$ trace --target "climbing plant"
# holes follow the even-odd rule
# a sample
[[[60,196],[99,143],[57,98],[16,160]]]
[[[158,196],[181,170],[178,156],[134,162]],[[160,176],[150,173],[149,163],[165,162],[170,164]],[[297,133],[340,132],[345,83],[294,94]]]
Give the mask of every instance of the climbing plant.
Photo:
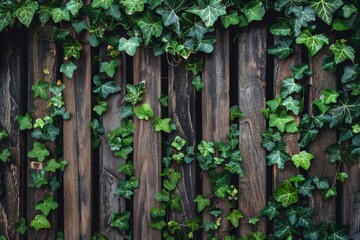
[[[283,79],[280,94],[267,102],[262,112],[268,121],[269,128],[262,133],[263,139],[262,147],[266,148],[268,165],[283,169],[288,161],[304,173],[291,177],[276,187],[274,194],[258,215],[250,218],[249,223],[256,225],[260,218],[265,217],[274,221],[275,231],[268,236],[258,230],[239,239],[350,239],[347,228],[332,222],[315,222],[314,210],[308,206],[307,201],[314,191],[322,191],[324,200],[337,196],[336,183],[346,181],[347,173],[339,170],[343,164],[351,165],[357,162],[360,151],[360,97],[359,66],[355,62],[360,45],[359,4],[357,0],[255,0],[251,1],[219,0],[95,0],[87,3],[80,0],[60,1],[7,0],[0,7],[0,32],[12,27],[53,24],[52,36],[63,49],[64,62],[58,71],[70,78],[77,69],[74,59],[80,59],[83,40],[95,48],[104,43],[108,46],[109,61],[100,62],[99,74],[93,77],[93,91],[96,101],[93,111],[100,117],[107,109],[107,97],[121,90],[112,79],[118,69],[118,62],[110,59],[116,57],[123,51],[133,57],[140,46],[151,46],[155,55],[166,55],[171,65],[186,60],[186,69],[194,74],[192,84],[198,92],[205,88],[201,78],[203,60],[200,53],[207,54],[213,52],[215,41],[215,26],[226,28],[245,27],[253,21],[260,21],[269,16],[278,19],[268,30],[279,39],[275,45],[268,48],[268,53],[282,59],[294,54],[294,45],[304,45],[310,57],[314,56],[323,48],[328,48],[332,53],[323,60],[323,70],[332,72],[339,76],[339,89],[323,89],[320,97],[313,102],[313,111],[310,115],[304,113],[304,97],[308,88],[303,79],[314,73],[306,63],[290,66],[293,74]],[[164,239],[192,239],[198,230],[204,230],[209,239],[218,239],[217,234],[221,222],[219,217],[223,210],[215,205],[221,199],[229,199],[229,212],[226,217],[232,227],[238,228],[242,214],[236,207],[238,191],[229,181],[231,174],[242,178],[241,155],[239,148],[239,126],[233,121],[243,115],[237,105],[230,108],[231,127],[226,140],[215,142],[202,140],[195,146],[188,145],[184,136],[177,135],[172,141],[164,143],[165,149],[163,159],[162,190],[153,197],[160,203],[151,210],[151,227],[161,231]],[[52,227],[46,216],[59,205],[51,194],[59,188],[67,162],[62,157],[52,156],[45,143],[49,141],[60,143],[61,122],[72,118],[65,108],[62,92],[65,87],[60,80],[56,85],[41,79],[32,89],[33,97],[48,101],[52,114],[34,120],[29,113],[16,117],[21,130],[32,131],[31,135],[35,140],[27,156],[41,164],[41,170],[31,176],[29,187],[46,188],[49,194],[34,206],[38,213],[28,225],[37,230]],[[120,182],[115,192],[128,200],[140,183],[133,175],[133,163],[127,158],[133,150],[134,117],[144,121],[152,121],[155,130],[166,134],[177,131],[172,119],[155,116],[153,108],[141,98],[146,90],[146,81],[136,85],[126,85],[125,105],[121,110],[122,119],[118,129],[105,133],[97,117],[88,124],[93,133],[93,147],[106,142],[114,153],[123,160],[117,169],[128,177]],[[188,219],[186,224],[167,219],[170,211],[181,211],[180,196],[173,191],[182,175],[176,167],[196,161],[201,171],[208,172],[213,188],[214,196],[197,195],[195,199],[197,212],[211,214],[211,221],[203,221],[199,218]],[[310,142],[316,141],[318,130],[326,126],[339,131],[339,138],[327,148],[329,164],[336,164],[338,169],[333,181],[306,174],[315,156],[306,149]],[[111,226],[127,233],[126,238],[131,240],[130,225],[131,213],[126,211],[113,214]],[[281,137],[285,134],[300,134],[299,144],[301,151],[292,155],[286,151],[287,144]],[[0,161],[5,162],[10,158],[10,151],[6,148],[0,151]],[[18,232],[24,235],[28,227],[23,217],[18,224]],[[335,31],[335,41],[330,45],[330,39],[322,29],[326,28]],[[106,239],[106,233],[95,233],[92,239]],[[0,141],[9,135],[3,129],[0,133]],[[162,106],[167,106],[167,96],[160,99]],[[225,239],[229,240],[238,238],[230,232]],[[0,196],[4,187],[0,183]],[[58,239],[62,239],[62,233],[58,233]],[[62,155],[61,149],[56,155]],[[297,115],[301,122],[296,121]]]

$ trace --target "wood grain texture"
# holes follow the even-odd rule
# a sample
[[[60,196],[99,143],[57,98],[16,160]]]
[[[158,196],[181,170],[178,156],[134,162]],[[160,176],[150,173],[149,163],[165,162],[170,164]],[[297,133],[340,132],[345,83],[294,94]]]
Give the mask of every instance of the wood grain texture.
[[[265,108],[266,94],[266,30],[265,26],[251,24],[246,30],[242,30],[239,35],[238,66],[239,105],[245,116],[240,121],[240,148],[242,159],[242,165],[244,173],[244,177],[240,177],[239,186],[239,210],[245,216],[241,220],[240,224],[241,228],[240,230],[241,234],[246,234],[255,230],[253,225],[248,224],[249,217],[257,216],[259,212],[266,205],[266,152],[261,146],[262,138],[261,134],[266,128],[265,118],[260,110]],[[256,225],[256,230],[266,232],[266,222],[263,220]]]
[[[221,28],[216,28],[216,42],[213,53],[205,56],[204,67],[202,74],[202,79],[205,85],[205,87],[202,92],[202,126],[203,132],[202,139],[206,141],[212,141],[216,142],[221,140],[226,141],[227,140],[226,135],[229,130],[229,110],[230,106],[229,93],[230,80],[229,71],[229,35],[228,31]],[[225,219],[229,211],[229,202],[226,200],[220,200],[217,206],[222,209],[221,219],[221,225],[217,231],[219,239],[224,239],[226,232],[229,228],[229,222]],[[209,180],[209,177],[207,173],[203,172],[202,176],[203,180],[203,194],[205,197],[209,197],[213,195],[213,187]],[[208,214],[204,213],[204,221],[208,221],[213,218]],[[203,238],[206,239],[206,233],[205,230]]]
[[[160,178],[161,168],[161,134],[156,132],[153,127],[151,121],[146,121],[135,118],[136,130],[134,136],[134,174],[139,180],[139,188],[135,190],[134,197],[134,220],[133,231],[135,240],[150,239],[160,239],[161,235],[160,231],[150,228],[150,208],[157,206],[154,195],[161,190],[161,182]],[[159,57],[154,57],[153,53],[151,49],[144,49],[142,48],[137,50],[134,60],[133,66],[134,72],[134,83],[139,83],[144,80],[146,83],[146,93],[143,99],[143,103],[148,103],[154,111],[154,116],[160,116],[161,112],[160,106],[158,100],[161,94],[161,62]]]
[[[291,68],[292,65],[301,63],[301,47],[298,45],[294,45],[294,54],[285,59],[282,60],[275,57],[274,62],[274,97],[279,96],[281,91],[282,85],[282,81],[287,77],[293,75]],[[275,188],[291,176],[298,174],[298,170],[291,161],[287,161],[285,165],[286,171],[280,169],[276,166],[273,167],[273,185]],[[298,132],[294,134],[284,133],[282,139],[287,145],[286,150],[292,157],[295,154],[299,153],[300,149],[298,142],[300,135]],[[295,121],[299,122],[300,118],[294,115]],[[275,42],[278,41],[276,37]]]
[[[0,34],[0,39],[2,39],[0,46],[0,101],[0,130],[5,128],[8,132],[10,137],[2,141],[0,149],[9,148],[11,153],[10,162],[1,165],[0,170],[0,177],[4,191],[4,196],[0,197],[0,233],[4,235],[7,239],[19,239],[16,230],[16,224],[20,218],[23,199],[21,191],[22,186],[21,179],[21,169],[25,165],[23,161],[24,157],[23,145],[24,143],[23,138],[20,134],[19,129],[19,125],[14,121],[17,115],[22,114],[24,97],[21,93],[26,84],[23,80],[25,73],[24,68],[25,42],[20,40],[22,39],[16,36],[25,36],[23,31],[12,31]]]
[[[33,98],[31,87],[39,82],[40,79],[52,83],[56,83],[57,72],[59,67],[58,62],[57,49],[54,41],[50,41],[47,39],[51,39],[51,25],[45,25],[44,27],[36,26],[29,30],[28,66],[30,71],[28,71],[28,84],[27,88],[28,96],[28,111],[34,120],[38,118],[42,118],[50,114],[51,110],[48,107],[48,101],[38,98]],[[37,202],[44,199],[50,193],[45,189],[27,188],[27,223],[30,223],[38,213],[35,209],[35,206]],[[29,228],[27,234],[29,240],[36,240],[44,238],[44,236],[49,239],[54,239],[57,231],[56,226],[56,209],[47,217],[53,227],[50,229],[43,230],[36,232],[33,228]],[[38,162],[37,159],[32,159],[28,158],[27,177],[29,183],[32,179],[31,174],[38,172],[41,168],[32,169],[32,162]],[[51,156],[55,156],[55,144],[52,142],[46,142],[45,145],[50,152]],[[30,136],[31,133],[28,133],[28,142],[27,151],[33,150],[33,143],[38,141]],[[49,70],[49,74],[45,75],[43,72],[44,68]]]
[[[309,171],[310,176],[317,176],[321,179],[323,178],[334,179],[336,172],[336,165],[331,163],[330,162],[326,153],[326,149],[331,143],[336,143],[337,135],[336,130],[325,128],[320,129],[316,140],[308,146],[308,151],[316,157],[312,161]],[[323,89],[336,88],[336,76],[328,71],[324,71],[321,66],[323,57],[330,54],[328,49],[325,48],[316,55],[310,58],[309,65],[314,72],[314,74],[310,76],[310,84],[309,113],[311,117],[313,114],[313,107],[312,103],[321,96],[321,92]],[[322,192],[314,192],[313,197],[309,199],[309,206],[315,208],[315,221],[336,221],[336,199],[332,198],[326,201],[323,200]]]
[[[193,75],[188,73],[185,69],[186,62],[182,61],[178,67],[169,66],[169,86],[168,90],[169,102],[169,117],[172,118],[177,128],[176,134],[187,140],[187,144],[184,148],[187,146],[195,146],[196,142],[196,128],[195,105],[195,96],[196,94],[194,89],[191,85]],[[176,170],[180,172],[182,176],[174,192],[180,195],[181,201],[182,212],[172,212],[171,219],[174,219],[183,224],[186,224],[186,220],[196,217],[196,206],[194,200],[196,197],[196,188],[195,184],[196,180],[195,173],[196,175],[196,166],[194,162],[193,163],[179,166]],[[170,141],[171,141],[175,138],[175,134],[171,134]]]
[[[92,81],[91,70],[91,56],[90,45],[84,44],[80,60],[73,61],[78,68],[74,73],[72,80],[64,76],[64,85],[65,83],[64,96],[66,109],[70,112],[71,116],[70,120],[64,122],[64,158],[69,162],[64,173],[64,235],[65,239],[73,239],[86,240],[91,238],[92,228],[92,173],[92,161],[91,132],[88,124],[91,120],[92,107],[91,104],[91,85]],[[88,35],[84,37],[88,40]]]
[[[102,142],[99,149],[99,155],[100,193],[100,207],[99,211],[100,217],[100,232],[105,233],[109,240],[120,240],[124,238],[119,231],[114,228],[109,228],[111,224],[111,214],[114,212],[120,212],[125,211],[125,199],[115,193],[115,191],[120,180],[125,179],[125,176],[117,171],[117,167],[122,160],[118,157],[116,157],[109,147],[106,142]],[[115,75],[113,79],[115,81],[116,85],[121,87],[121,92],[116,94],[110,95],[107,100],[108,106],[108,111],[101,116],[101,123],[105,130],[105,134],[116,129],[120,126],[121,121],[120,108],[124,103],[123,99],[125,94],[126,78],[126,56],[123,52],[117,59],[119,64]],[[106,55],[107,51],[105,46],[101,48],[100,55],[101,61],[108,61]]]

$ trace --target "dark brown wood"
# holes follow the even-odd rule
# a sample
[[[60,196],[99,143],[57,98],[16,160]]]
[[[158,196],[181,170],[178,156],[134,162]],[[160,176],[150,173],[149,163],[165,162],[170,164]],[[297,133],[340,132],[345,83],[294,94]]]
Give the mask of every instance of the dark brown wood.
[[[319,130],[317,138],[314,143],[310,144],[307,150],[315,156],[312,162],[308,173],[312,176],[317,176],[321,179],[326,178],[333,180],[336,174],[336,165],[329,162],[326,152],[326,148],[331,144],[336,142],[337,136],[336,131],[328,128],[323,128]],[[323,57],[330,54],[328,49],[325,48],[316,55],[310,58],[309,64],[314,73],[310,78],[310,83],[309,114],[313,116],[313,101],[320,97],[323,89],[336,88],[336,76],[328,71],[324,71],[321,66]],[[314,192],[313,197],[309,199],[309,205],[315,209],[315,221],[336,221],[336,199],[332,198],[326,201],[323,200],[322,192]]]
[[[202,92],[202,123],[203,133],[202,138],[206,141],[212,141],[216,142],[221,140],[226,141],[227,140],[226,135],[229,130],[229,110],[230,106],[229,93],[230,80],[229,67],[229,32],[221,28],[217,28],[216,33],[217,42],[216,42],[213,53],[205,56],[204,69],[202,73],[202,79],[205,85],[205,87]],[[220,200],[217,206],[222,209],[221,220],[221,225],[218,230],[218,238],[223,240],[230,226],[226,217],[229,212],[229,204],[228,200]],[[209,197],[213,195],[213,187],[209,180],[209,177],[207,173],[202,173],[203,183],[203,194],[205,197]],[[204,213],[204,221],[209,221],[212,217],[208,214]],[[204,239],[206,239],[206,233],[204,230]]]
[[[139,188],[135,190],[134,197],[134,220],[133,231],[135,240],[150,239],[160,239],[161,232],[150,228],[150,210],[157,205],[154,197],[156,193],[160,191],[161,187],[161,181],[159,177],[161,170],[161,134],[156,132],[150,121],[139,120],[135,118],[136,130],[134,136],[134,174],[139,180]],[[144,49],[142,48],[137,50],[134,60],[134,83],[139,83],[144,80],[146,84],[147,91],[143,99],[143,103],[148,103],[154,111],[154,116],[160,116],[161,110],[158,101],[161,95],[161,62],[159,57],[154,57],[153,53],[151,49]]]
[[[42,118],[50,114],[51,111],[48,107],[48,102],[39,98],[33,98],[31,89],[32,85],[37,84],[40,80],[44,80],[50,83],[55,83],[59,66],[58,61],[57,50],[55,42],[50,40],[52,25],[47,25],[43,27],[37,26],[30,29],[29,34],[29,40],[28,63],[29,67],[28,78],[28,86],[27,90],[28,94],[28,111],[34,120],[38,118]],[[27,188],[27,222],[30,223],[38,213],[35,209],[35,206],[37,202],[43,199],[50,194],[45,189]],[[33,228],[29,228],[27,235],[30,240],[36,240],[44,238],[44,236],[49,239],[55,238],[57,230],[56,227],[56,209],[47,217],[53,227],[50,229],[43,230],[36,232]],[[37,162],[37,160],[28,158],[27,177],[29,183],[32,179],[31,174],[38,172],[41,168],[34,169],[32,162]],[[55,156],[55,144],[52,142],[46,142],[46,148],[50,151],[51,156]],[[31,137],[29,132],[27,150],[30,151],[33,147],[33,143],[38,141]],[[44,74],[44,69],[48,69],[49,74]]]
[[[260,210],[266,205],[266,152],[261,146],[262,138],[261,134],[266,128],[266,123],[263,114],[259,111],[265,107],[266,95],[266,30],[265,25],[254,24],[239,33],[238,68],[238,85],[239,103],[240,109],[244,112],[244,116],[240,121],[240,148],[242,159],[242,165],[244,173],[244,177],[240,177],[239,182],[239,210],[244,216],[240,223],[240,230],[241,234],[246,234],[255,230],[253,225],[248,224],[249,217],[257,216]],[[264,219],[256,225],[256,230],[266,232],[266,223]]]
[[[21,207],[23,200],[21,190],[22,186],[21,179],[21,168],[25,167],[22,160],[24,157],[23,138],[20,134],[18,124],[14,121],[17,115],[22,114],[24,99],[22,92],[25,85],[25,81],[21,81],[25,74],[23,66],[24,62],[25,48],[24,42],[18,36],[25,36],[23,31],[16,31],[12,30],[11,32],[1,33],[0,36],[1,41],[0,48],[0,97],[0,130],[5,129],[9,132],[9,137],[0,145],[0,149],[9,148],[11,154],[10,161],[6,163],[2,163],[0,169],[0,175],[4,191],[4,196],[0,197],[0,233],[4,235],[7,239],[18,239],[18,235],[16,232],[16,226],[21,214]]]
[[[99,211],[100,217],[100,231],[107,234],[106,235],[109,240],[120,240],[124,238],[119,231],[114,228],[110,228],[111,222],[111,214],[114,212],[120,212],[125,211],[125,199],[115,193],[119,181],[125,179],[125,176],[117,171],[117,167],[122,160],[118,156],[117,158],[106,143],[107,142],[102,142],[99,149],[100,185],[100,207]],[[125,94],[126,78],[126,56],[123,52],[118,58],[119,65],[116,73],[113,79],[117,85],[121,87],[121,92],[116,94],[110,95],[108,99],[106,100],[108,104],[108,111],[101,116],[101,123],[104,128],[106,133],[116,129],[120,126],[121,119],[120,108],[124,103],[123,99]],[[101,47],[100,57],[101,61],[106,61],[109,59],[106,58],[107,50],[105,47]]]
[[[70,120],[64,122],[64,138],[66,142],[64,144],[64,158],[69,162],[64,173],[64,235],[65,239],[79,239],[83,240],[91,238],[93,217],[92,210],[92,161],[91,132],[88,125],[91,120],[92,109],[91,102],[91,84],[92,80],[91,69],[91,50],[89,44],[83,44],[81,59],[74,62],[77,67],[72,79],[68,78],[64,76],[64,82],[65,86],[64,93],[65,105],[71,116]],[[88,40],[88,34],[83,38]]]
[[[184,148],[187,146],[195,146],[196,142],[196,133],[195,102],[195,91],[191,84],[191,82],[193,75],[188,73],[185,69],[186,62],[182,61],[177,67],[171,66],[169,68],[169,86],[168,90],[169,102],[169,117],[172,118],[177,127],[176,135],[178,135],[187,140],[187,144]],[[170,219],[175,219],[182,224],[186,224],[186,220],[196,217],[195,202],[193,201],[196,197],[196,188],[195,184],[196,180],[195,174],[196,168],[195,162],[191,163],[192,164],[179,166],[176,170],[181,173],[182,177],[179,182],[174,192],[180,195],[181,201],[182,213],[173,212]],[[170,139],[173,140],[175,136],[173,134]]]

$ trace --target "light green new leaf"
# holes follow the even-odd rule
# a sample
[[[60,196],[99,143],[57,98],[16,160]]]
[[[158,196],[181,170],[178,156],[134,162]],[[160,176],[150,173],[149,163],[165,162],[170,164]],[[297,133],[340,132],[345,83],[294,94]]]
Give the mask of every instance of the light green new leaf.
[[[295,154],[292,158],[292,160],[294,164],[297,168],[301,167],[306,170],[308,170],[310,166],[311,162],[311,160],[315,157],[312,154],[305,151],[301,151],[299,154]]]
[[[74,71],[78,68],[77,67],[72,61],[68,61],[67,63],[63,63],[60,68],[60,72],[64,73],[68,78],[72,78],[73,76]]]
[[[289,96],[283,100],[282,105],[286,107],[285,108],[289,111],[291,111],[296,115],[298,115],[300,111],[300,102],[292,97],[293,96]]]
[[[270,127],[277,127],[277,128],[280,132],[284,132],[286,124],[294,120],[294,117],[291,116],[286,113],[286,111],[281,111],[281,113],[280,114],[276,113],[270,114],[269,119]]]
[[[154,122],[153,120],[153,125],[155,129],[155,131],[163,131],[167,133],[170,133],[172,130],[170,126],[171,122],[171,118],[166,118],[162,119],[158,117],[155,117]]]
[[[136,116],[140,119],[148,120],[152,117],[154,116],[154,112],[150,105],[148,103],[144,103],[144,104],[136,108],[135,109],[134,111]]]
[[[50,159],[46,164],[45,171],[50,172],[51,172],[55,173],[57,169],[59,169],[63,166],[54,159]]]
[[[137,24],[140,28],[142,32],[144,41],[144,44],[147,45],[151,42],[152,37],[156,37],[156,38],[160,37],[161,34],[163,30],[162,22],[161,19],[152,14],[148,11],[147,12],[141,15],[140,16],[137,20]]]
[[[339,98],[339,93],[334,89],[324,89],[323,91],[322,89],[322,93],[323,99],[325,104],[336,103],[337,101],[338,96]]]
[[[10,11],[6,11],[0,10],[0,32],[1,32],[8,26],[12,24],[13,20],[11,14],[11,12]]]
[[[51,228],[51,224],[47,219],[45,215],[39,215],[39,214],[35,216],[34,220],[31,221],[31,227],[32,227],[37,231],[41,229],[44,229]]]
[[[32,20],[36,11],[39,7],[39,5],[37,1],[34,1],[28,0],[20,7],[15,10],[12,15],[15,17],[17,17],[21,23],[25,25],[27,28],[29,27]]]
[[[336,10],[343,5],[343,2],[340,0],[314,0],[313,2],[312,0],[311,6],[315,11],[317,16],[323,20],[323,21],[329,25],[331,24],[333,15]]]
[[[146,92],[146,85],[145,81],[143,81],[140,83],[135,85],[127,84],[126,87],[126,93],[127,93],[124,98],[125,102],[129,102],[133,105],[142,100],[142,97],[145,92]]]
[[[0,151],[0,161],[7,162],[5,161],[9,161],[8,160],[11,155],[11,154],[8,148],[6,148]]]
[[[326,202],[329,198],[337,196],[337,192],[336,187],[331,187],[333,188],[326,189],[323,194],[324,199]]]
[[[28,152],[27,156],[30,158],[36,158],[41,162],[43,162],[46,157],[50,155],[50,153],[47,149],[45,145],[38,142],[34,142],[33,145],[33,149],[29,152]]]
[[[49,82],[43,80],[39,80],[38,84],[33,85],[31,88],[32,92],[33,92],[33,96],[34,98],[39,97],[45,100],[47,100],[49,96],[48,95],[48,88],[50,84]]]
[[[127,15],[131,15],[135,13],[136,12],[142,12],[144,10],[144,6],[147,1],[145,0],[120,0],[120,4],[121,4],[125,7],[125,11]]]
[[[335,44],[332,44],[329,48],[334,54],[334,56],[336,64],[338,64],[348,59],[349,59],[353,62],[354,62],[355,56],[355,51],[351,46],[347,46],[345,43],[346,41],[342,39],[343,40],[337,40]]]
[[[107,9],[108,9],[113,2],[113,0],[93,0],[91,3],[91,7],[96,8],[102,8],[106,10]]]
[[[296,43],[299,44],[304,44],[307,48],[309,52],[309,56],[313,56],[322,48],[324,44],[329,44],[329,40],[327,36],[323,34],[313,35],[312,34],[310,31],[306,30],[296,38]]]
[[[93,109],[97,114],[101,116],[103,113],[107,111],[108,107],[108,106],[107,102],[103,101],[101,101],[96,105],[95,105]]]
[[[262,20],[263,14],[263,7],[262,2],[259,1],[252,5],[250,4],[245,5],[245,7],[241,9],[241,13],[242,11],[245,15],[248,21],[249,22],[254,21],[258,21]]]
[[[57,23],[63,20],[69,21],[70,19],[70,12],[65,7],[64,9],[60,8],[53,8],[51,11],[51,15],[54,22]]]
[[[226,219],[230,221],[233,226],[233,227],[237,228],[239,225],[239,221],[243,216],[240,212],[239,210],[235,209],[233,210],[227,215]]]
[[[16,120],[17,120],[20,126],[19,127],[20,130],[32,129],[32,119],[30,114],[28,113],[27,112],[25,116],[21,116],[21,115],[16,116]]]
[[[192,13],[200,17],[205,24],[206,27],[212,27],[217,19],[221,16],[226,14],[226,7],[223,5],[221,0],[209,0],[207,5],[204,0],[200,0],[196,2],[200,3],[186,10],[186,12]]]
[[[298,200],[297,188],[292,187],[291,182],[287,180],[282,184],[281,184],[276,188],[275,193],[275,200],[282,204],[283,207],[287,207],[292,204],[297,202]]]
[[[194,202],[195,201],[197,205],[197,211],[200,212],[204,210],[207,206],[211,206],[209,205],[211,204],[210,199],[205,198],[201,195],[199,195],[195,198]]]
[[[136,52],[136,50],[140,45],[138,37],[130,37],[128,40],[124,38],[120,38],[118,46],[118,50],[120,51],[124,51],[130,56],[134,56]]]
[[[66,9],[70,11],[70,12],[73,16],[77,15],[79,11],[82,7],[83,6],[83,2],[80,0],[70,0],[66,5]]]
[[[53,196],[47,196],[46,198],[40,201],[35,205],[35,209],[40,211],[42,212],[44,216],[48,216],[51,210],[55,210],[59,206],[57,202],[55,200]]]

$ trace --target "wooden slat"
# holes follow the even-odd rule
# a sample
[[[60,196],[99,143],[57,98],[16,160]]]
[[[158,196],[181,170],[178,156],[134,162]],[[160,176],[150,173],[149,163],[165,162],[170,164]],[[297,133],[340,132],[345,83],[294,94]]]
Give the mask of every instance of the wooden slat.
[[[38,118],[42,118],[50,114],[51,111],[48,107],[48,102],[39,98],[33,99],[31,86],[38,83],[40,79],[44,80],[51,83],[55,83],[58,69],[57,50],[55,42],[50,40],[52,25],[45,25],[47,26],[32,28],[29,32],[29,46],[28,53],[29,59],[28,64],[29,68],[28,77],[28,86],[27,90],[28,94],[28,111],[34,120]],[[36,203],[49,195],[48,191],[44,189],[27,188],[27,222],[30,223],[38,213],[35,209]],[[55,238],[56,234],[56,210],[47,217],[53,227],[52,228],[36,232],[33,228],[29,228],[28,233],[28,239],[35,240],[41,239],[45,236],[49,239]],[[37,159],[28,159],[28,176],[27,178],[29,183],[32,179],[31,174],[40,171],[36,168],[31,167],[36,166],[30,162],[37,162]],[[51,156],[55,156],[55,144],[52,142],[46,142],[46,146],[50,152]],[[27,150],[30,151],[33,147],[33,143],[37,141],[31,137],[29,132]],[[45,68],[49,70],[49,74],[45,75],[43,72]]]
[[[291,68],[292,65],[301,63],[301,48],[299,45],[295,45],[294,54],[285,59],[281,60],[275,57],[274,64],[274,97],[279,96],[281,91],[282,85],[282,81],[287,77],[293,75]],[[292,163],[293,162],[289,161],[285,165],[286,171],[280,169],[276,166],[274,166],[273,171],[273,184],[275,188],[277,186],[293,175],[297,175],[299,171]],[[299,137],[300,139],[300,134],[292,134],[284,133],[282,139],[287,145],[286,150],[291,156],[300,152],[300,148],[298,144]],[[295,117],[295,121],[299,122],[300,121],[299,117]]]
[[[240,177],[239,188],[239,208],[244,217],[241,221],[241,234],[247,234],[254,230],[252,226],[248,224],[249,217],[257,216],[259,212],[266,204],[266,152],[261,146],[262,138],[261,134],[266,128],[265,120],[263,114],[259,111],[265,107],[266,95],[266,30],[265,26],[256,24],[251,26],[240,32],[239,37],[238,63],[239,101],[240,109],[244,112],[244,116],[240,121],[240,147],[241,155],[243,160],[242,165],[244,172],[244,177]],[[266,231],[266,222],[263,220],[256,225],[256,230]]]
[[[187,140],[187,146],[195,146],[196,142],[196,133],[195,102],[195,90],[191,85],[192,75],[185,70],[185,61],[182,61],[178,67],[169,66],[169,86],[168,90],[169,102],[169,117],[172,118],[177,127],[176,135],[179,135]],[[195,173],[196,168],[195,163],[190,163],[192,164],[179,166],[180,167],[176,169],[181,173],[182,177],[179,182],[175,190],[176,193],[180,195],[181,201],[182,213],[173,212],[171,219],[175,219],[182,224],[186,224],[186,220],[196,217],[194,198],[195,200],[196,188],[195,184],[196,180]],[[174,135],[170,137],[172,141],[175,137]]]
[[[64,76],[64,85],[65,83],[64,96],[66,109],[71,113],[71,120],[64,122],[64,158],[69,162],[64,173],[64,235],[65,239],[91,239],[92,215],[92,163],[91,132],[88,125],[91,120],[92,107],[91,104],[91,84],[92,80],[91,71],[91,56],[90,45],[84,43],[80,60],[73,61],[78,68],[74,73],[72,80]],[[87,35],[83,38],[88,39]]]
[[[133,216],[135,220],[133,226],[134,240],[151,239],[160,239],[161,232],[150,228],[150,209],[156,206],[156,202],[154,197],[156,193],[160,191],[161,187],[160,173],[161,171],[161,134],[156,132],[150,121],[146,121],[135,119],[136,130],[134,136],[134,174],[139,180],[139,187],[134,194],[134,212]],[[154,57],[151,49],[138,49],[134,59],[134,83],[139,83],[144,80],[146,84],[147,91],[143,99],[144,103],[148,103],[153,108],[155,116],[160,116],[160,106],[158,102],[161,92],[161,62],[159,57]]]
[[[312,161],[309,173],[312,176],[318,176],[320,179],[327,178],[331,181],[330,184],[332,184],[333,179],[336,174],[336,165],[329,162],[326,152],[326,148],[331,144],[336,142],[337,135],[335,130],[324,128],[319,130],[317,138],[314,143],[311,143],[308,148],[308,151],[316,157]],[[329,50],[324,48],[316,55],[310,58],[310,68],[315,72],[310,78],[310,86],[309,113],[312,117],[313,107],[312,102],[320,97],[322,90],[326,88],[336,88],[336,76],[328,71],[322,70],[322,60],[325,55],[329,55]],[[320,221],[336,221],[336,199],[332,198],[325,202],[321,192],[315,192],[312,198],[309,199],[309,205],[315,209],[315,220]]]
[[[4,195],[0,199],[0,233],[5,235],[6,239],[18,239],[18,235],[16,232],[16,224],[20,217],[21,213],[21,204],[24,199],[21,196],[21,168],[24,167],[23,159],[23,139],[20,135],[18,125],[15,121],[15,117],[22,113],[24,98],[22,94],[25,83],[23,80],[25,73],[23,67],[25,51],[24,42],[17,36],[22,36],[25,34],[20,31],[11,31],[0,35],[1,42],[0,47],[0,97],[0,130],[7,129],[10,137],[2,142],[0,149],[9,148],[11,154],[10,163],[1,164],[0,173],[3,188],[5,190]]]
[[[106,143],[107,142],[102,142],[99,149],[100,153],[99,159],[100,175],[100,207],[99,211],[100,217],[100,232],[106,233],[108,240],[120,240],[124,238],[117,229],[109,228],[111,223],[111,214],[114,212],[121,212],[125,210],[125,199],[115,193],[118,184],[121,179],[125,179],[125,176],[117,171],[117,167],[122,160],[118,156],[117,158]],[[126,82],[126,56],[123,52],[118,58],[119,65],[116,73],[113,79],[117,85],[121,87],[121,92],[116,94],[110,95],[108,99],[106,100],[108,104],[108,111],[101,116],[101,123],[104,128],[106,133],[116,129],[120,126],[121,119],[120,108],[123,104]],[[106,57],[107,51],[105,47],[101,47],[100,57],[101,61],[109,61]]]
[[[202,79],[205,85],[205,87],[202,92],[202,116],[203,140],[216,142],[221,140],[226,142],[226,135],[229,130],[229,110],[230,106],[229,93],[230,78],[229,73],[229,33],[221,28],[216,28],[216,42],[213,53],[205,56],[204,69],[202,73]],[[221,226],[218,230],[218,238],[223,240],[227,232],[225,231],[229,229],[229,222],[225,219],[229,211],[229,202],[226,200],[220,200],[217,206],[223,210],[221,216]],[[203,173],[203,194],[205,197],[209,197],[213,195],[213,188],[207,173]],[[212,220],[210,214],[204,214],[204,221]],[[206,234],[204,231],[204,239],[206,239]]]

